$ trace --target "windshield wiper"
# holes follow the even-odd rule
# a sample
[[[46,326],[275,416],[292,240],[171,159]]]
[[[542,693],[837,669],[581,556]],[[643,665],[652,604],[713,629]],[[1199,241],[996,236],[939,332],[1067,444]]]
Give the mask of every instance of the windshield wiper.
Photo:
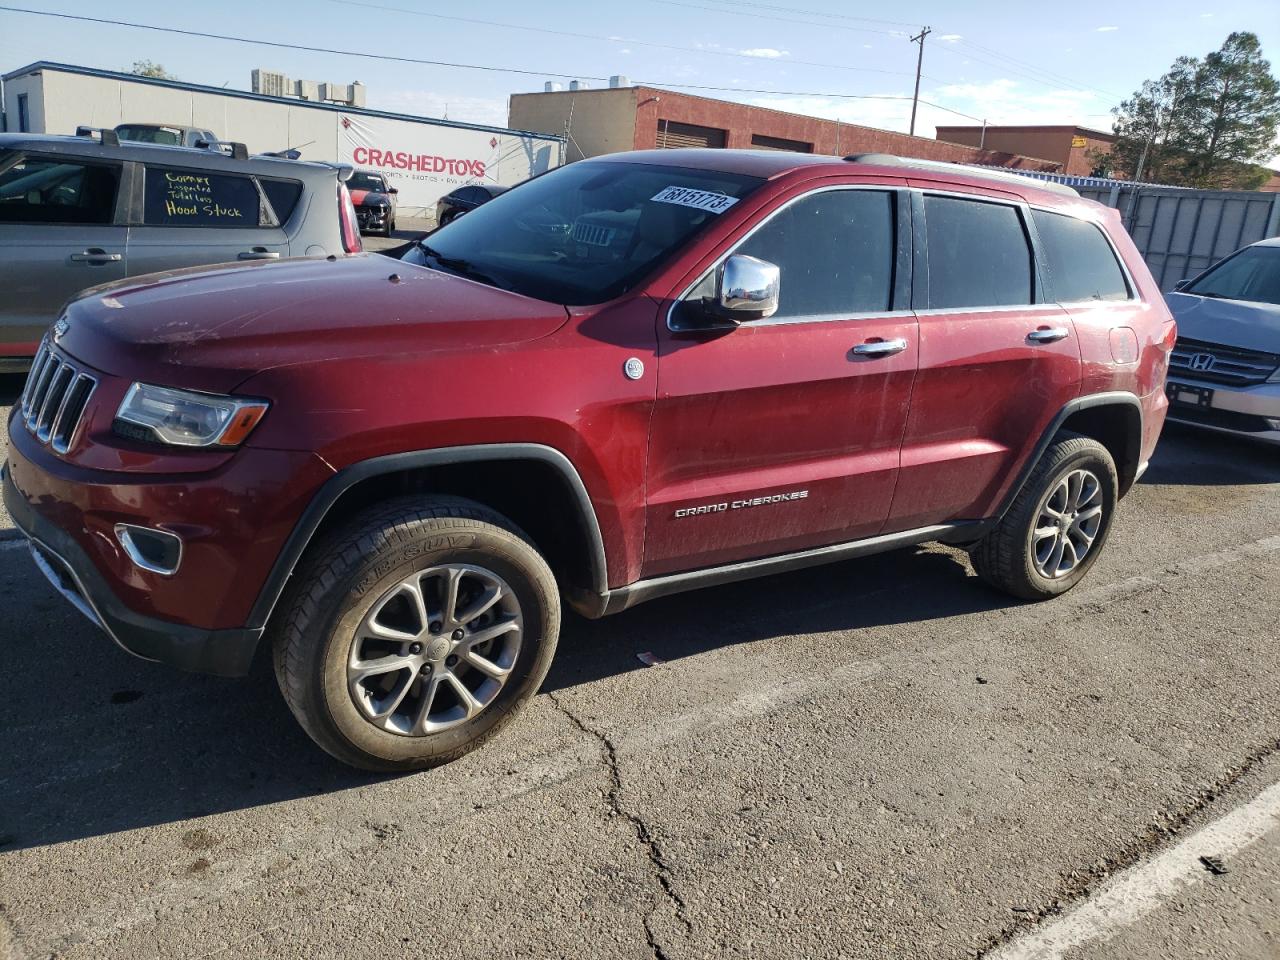
[[[502,289],[508,289],[492,276],[474,267],[466,259],[445,256],[428,245],[420,238],[414,241],[420,249],[437,263],[446,269],[459,275]]]

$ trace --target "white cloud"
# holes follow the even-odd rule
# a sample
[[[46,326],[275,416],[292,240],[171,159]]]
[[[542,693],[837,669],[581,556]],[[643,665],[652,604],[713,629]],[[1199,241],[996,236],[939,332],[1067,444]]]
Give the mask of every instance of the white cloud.
[[[1209,19],[1214,17],[1214,13],[1202,13],[1198,16],[1202,19]]]
[[[505,127],[507,123],[507,105],[505,99],[492,99],[465,95],[416,90],[392,90],[379,95],[371,95],[368,106],[377,109],[432,118],[443,118],[447,112],[449,120],[453,120]],[[541,83],[535,88],[541,90]]]
[[[936,39],[943,42],[954,43],[964,38],[963,36],[958,34],[945,34],[937,37]]]
[[[617,52],[623,55],[628,55],[633,52],[628,48],[620,48]]]
[[[767,59],[774,59],[784,57],[789,55],[789,51],[774,49],[776,48],[748,48],[736,51],[739,55]]]
[[[1101,26],[1095,29],[1095,32],[1111,32],[1118,31],[1119,27],[1111,25],[1106,26]]]

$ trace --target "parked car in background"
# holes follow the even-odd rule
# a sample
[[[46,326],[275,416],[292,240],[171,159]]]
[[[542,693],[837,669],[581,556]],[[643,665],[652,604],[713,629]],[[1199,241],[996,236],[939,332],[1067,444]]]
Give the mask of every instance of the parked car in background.
[[[0,371],[26,369],[42,337],[68,298],[85,288],[131,276],[198,265],[354,252],[362,249],[353,209],[341,178],[350,168],[247,156],[239,147],[240,160],[223,152],[120,141],[108,130],[103,138],[0,133],[0,349]]]
[[[476,208],[511,188],[494,184],[486,185],[470,185],[458,188],[443,196],[437,201],[436,212],[436,227],[441,227]]]
[[[984,580],[1021,599],[1060,596],[1085,577],[1103,550],[1121,499],[1145,469],[1165,420],[1164,379],[1176,326],[1117,213],[1056,184],[928,161],[707,149],[624,153],[581,161],[539,176],[417,243],[393,270],[377,255],[303,260],[129,280],[76,298],[47,338],[10,421],[3,501],[51,584],[130,652],[192,670],[244,675],[265,637],[283,695],[308,735],[337,758],[360,767],[397,771],[448,762],[490,739],[541,686],[556,648],[562,601],[595,618],[671,593],[934,541],[967,546]],[[787,604],[787,583],[765,586]]]
[[[347,184],[356,212],[359,227],[362,232],[377,233],[389,237],[396,228],[397,188],[389,186],[384,176],[376,172],[356,170],[348,180]]]
[[[1179,325],[1179,338],[1171,359],[1168,386],[1171,420],[1271,443],[1280,443],[1280,237],[1254,243],[1219,261],[1195,278],[1180,281],[1165,298]]]
[[[194,147],[202,147],[207,145],[211,148],[219,142],[219,138],[211,130],[181,125],[142,123],[127,123],[118,125],[114,129],[120,140],[160,145]]]

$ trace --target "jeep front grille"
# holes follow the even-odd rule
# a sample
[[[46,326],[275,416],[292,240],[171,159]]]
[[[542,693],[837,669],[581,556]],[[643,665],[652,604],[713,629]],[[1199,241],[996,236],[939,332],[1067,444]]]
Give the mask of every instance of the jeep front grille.
[[[1170,371],[1198,380],[1229,385],[1244,386],[1265,382],[1280,366],[1280,354],[1276,354],[1193,340],[1180,336],[1170,358]]]
[[[34,360],[21,399],[21,412],[25,427],[41,444],[48,444],[56,453],[65,454],[71,447],[90,397],[97,384],[94,377],[80,370],[59,353],[46,341],[41,346]]]

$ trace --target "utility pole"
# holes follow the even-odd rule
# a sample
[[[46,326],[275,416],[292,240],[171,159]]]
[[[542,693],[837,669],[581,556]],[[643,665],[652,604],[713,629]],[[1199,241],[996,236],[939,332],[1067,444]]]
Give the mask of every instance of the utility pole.
[[[914,135],[919,93],[924,45],[924,40],[931,31],[930,27],[924,26],[918,35],[910,38],[911,42],[917,42],[919,46],[918,57],[909,133]]]

